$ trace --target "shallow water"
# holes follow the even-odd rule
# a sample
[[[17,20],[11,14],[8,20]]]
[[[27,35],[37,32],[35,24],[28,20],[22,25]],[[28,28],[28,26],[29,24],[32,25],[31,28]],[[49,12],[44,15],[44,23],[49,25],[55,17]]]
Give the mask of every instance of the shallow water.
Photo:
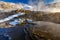
[[[17,39],[21,40],[19,39],[23,40],[25,38],[23,38],[25,34],[23,29],[25,28],[23,27],[15,26],[17,27],[5,28],[0,28],[0,40],[10,40],[9,38],[11,38],[11,40],[13,40],[14,39],[19,40]],[[17,37],[18,38],[16,38],[16,37]],[[20,37],[22,38],[19,38]]]

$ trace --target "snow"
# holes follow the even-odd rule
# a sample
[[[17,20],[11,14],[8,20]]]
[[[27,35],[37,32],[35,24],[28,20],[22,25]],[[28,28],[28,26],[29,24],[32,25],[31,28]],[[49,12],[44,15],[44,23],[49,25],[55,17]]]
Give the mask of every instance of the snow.
[[[15,25],[19,23],[18,20],[16,20],[9,23],[11,25]]]
[[[27,10],[31,10],[33,7],[27,4],[17,3],[5,2],[1,1],[0,4],[0,12],[11,12],[11,11],[19,9],[19,10],[22,9]],[[6,18],[0,20],[0,23],[8,21],[12,19],[21,15],[22,15],[26,14],[24,13],[19,12],[19,13],[9,16]],[[9,23],[14,25],[18,23],[18,20],[13,20],[15,21],[13,21]],[[22,23],[23,21],[19,19]],[[30,23],[32,20],[29,20]],[[1,6],[2,5],[4,6]]]
[[[14,19],[14,21],[9,22],[9,24],[14,26],[23,22],[24,21],[26,20],[23,19]]]
[[[0,20],[0,23],[11,20],[12,19],[15,17],[17,17],[21,15],[24,15],[26,13],[19,13],[21,12],[18,13],[14,15],[12,15],[6,18]]]
[[[8,12],[19,9],[30,10],[33,8],[33,7],[27,4],[20,3],[16,3],[8,2],[1,1],[0,4],[0,12]]]
[[[22,9],[27,10],[32,10],[34,8],[32,6],[25,4]]]

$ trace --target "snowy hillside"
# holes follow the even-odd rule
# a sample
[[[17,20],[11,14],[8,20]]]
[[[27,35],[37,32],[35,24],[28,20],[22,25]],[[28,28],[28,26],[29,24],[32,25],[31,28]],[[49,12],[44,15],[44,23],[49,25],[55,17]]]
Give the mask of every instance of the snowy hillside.
[[[0,4],[0,11],[3,12],[8,12],[14,10],[20,9],[31,10],[32,8],[32,6],[25,4],[20,3],[16,3],[6,2],[1,1]]]

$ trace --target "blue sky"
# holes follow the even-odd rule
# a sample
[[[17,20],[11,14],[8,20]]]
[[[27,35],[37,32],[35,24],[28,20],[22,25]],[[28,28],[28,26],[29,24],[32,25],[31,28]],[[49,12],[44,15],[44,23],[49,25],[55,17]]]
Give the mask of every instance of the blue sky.
[[[44,3],[47,4],[55,0],[44,0]]]
[[[18,3],[19,2],[24,3],[28,3],[28,0],[2,0],[8,2],[13,2]],[[46,4],[53,1],[54,0],[44,0],[44,4],[45,2]]]
[[[11,2],[18,3],[19,2],[24,3],[28,3],[28,0],[3,0],[1,1]]]

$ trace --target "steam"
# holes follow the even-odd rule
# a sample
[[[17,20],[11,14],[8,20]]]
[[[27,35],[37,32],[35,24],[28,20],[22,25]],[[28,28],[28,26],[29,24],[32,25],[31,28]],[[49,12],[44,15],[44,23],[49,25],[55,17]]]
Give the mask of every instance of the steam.
[[[60,0],[55,0],[52,2],[60,2]]]
[[[59,9],[60,6],[60,2],[59,4],[60,0],[53,0],[53,1],[48,4],[50,5],[46,5],[43,0],[39,0],[41,1],[37,0],[33,2],[31,1],[28,2],[33,6],[35,7],[31,10],[34,11],[38,11],[51,12],[60,12],[60,7]],[[55,3],[57,4],[54,4]],[[36,4],[37,4],[37,5],[36,6]]]

